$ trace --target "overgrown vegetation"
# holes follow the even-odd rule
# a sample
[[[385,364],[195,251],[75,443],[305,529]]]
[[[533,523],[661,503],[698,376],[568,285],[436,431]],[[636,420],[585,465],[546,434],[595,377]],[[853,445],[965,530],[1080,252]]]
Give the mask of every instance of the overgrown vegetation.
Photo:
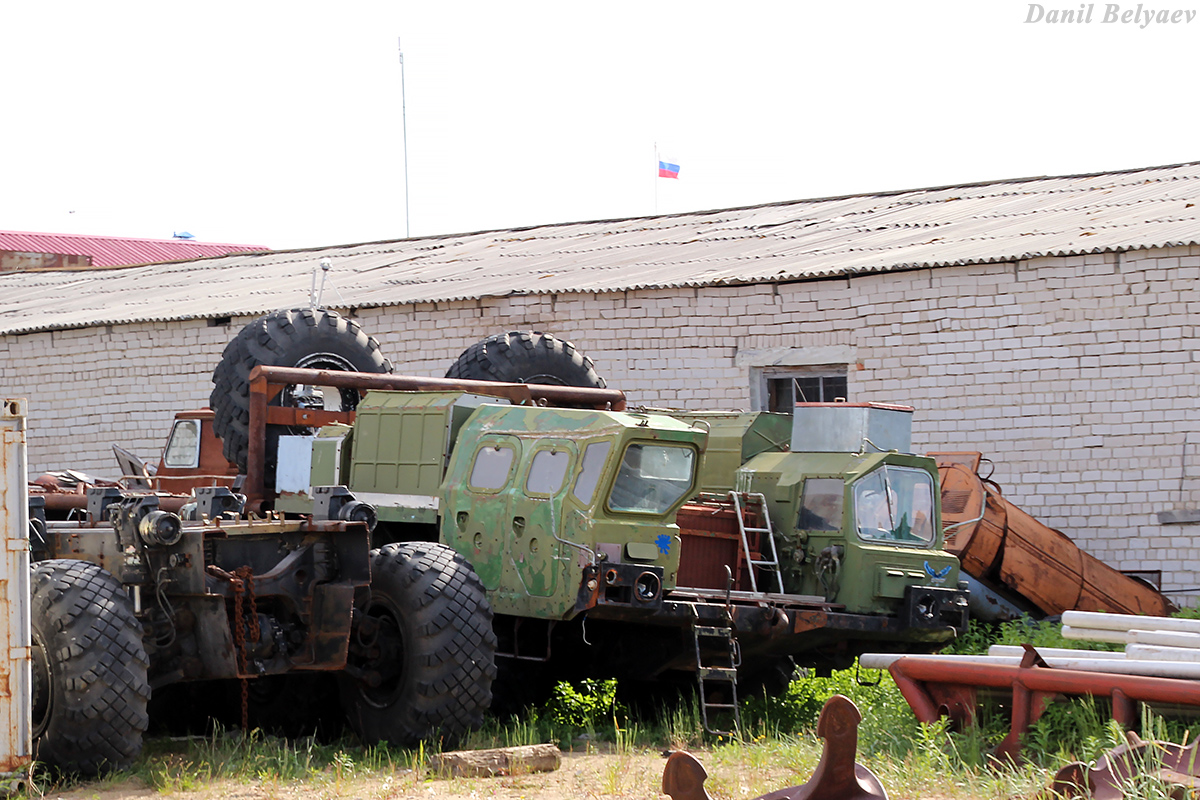
[[[655,717],[636,719],[618,699],[617,683],[610,680],[558,685],[546,703],[505,721],[494,719],[460,746],[478,748],[554,742],[563,748],[616,755],[593,794],[653,796],[657,787],[634,785],[647,776],[629,771],[632,757],[666,748],[708,749],[703,757],[713,776],[707,787],[715,798],[752,797],[808,779],[820,758],[822,743],[815,735],[816,722],[827,698],[840,693],[853,700],[864,716],[859,729],[858,758],[880,777],[892,797],[1005,797],[1031,794],[1047,784],[1054,771],[1072,761],[1090,762],[1124,741],[1124,732],[1109,719],[1109,709],[1088,697],[1053,703],[1022,742],[1028,763],[1019,767],[990,765],[986,755],[1009,731],[1003,702],[983,703],[977,728],[950,732],[944,723],[920,725],[887,672],[844,670],[826,678],[806,677],[793,681],[781,696],[742,697],[742,737],[727,740],[704,733],[694,698],[667,706]],[[427,749],[364,748],[349,740],[321,744],[314,739],[285,740],[253,733],[219,730],[209,736],[183,740],[151,739],[134,775],[159,792],[191,792],[221,780],[250,781],[268,787],[300,783],[319,788],[322,796],[356,796],[365,780],[378,797],[399,797],[419,791],[436,776],[429,770]],[[1063,639],[1057,624],[1018,622],[995,626],[975,625],[950,650],[957,653],[982,653],[993,643],[1098,648],[1093,644]],[[1139,731],[1143,738],[1190,742],[1200,733],[1200,722],[1145,715]],[[1125,797],[1153,798],[1170,796],[1151,779],[1132,780]],[[33,797],[64,787],[43,774],[37,776]]]

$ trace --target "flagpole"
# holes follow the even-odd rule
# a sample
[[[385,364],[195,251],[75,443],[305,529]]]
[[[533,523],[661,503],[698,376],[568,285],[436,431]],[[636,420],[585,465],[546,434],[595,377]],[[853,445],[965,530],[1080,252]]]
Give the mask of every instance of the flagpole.
[[[655,140],[654,145],[654,170],[653,174],[654,186],[654,214],[658,216],[658,193],[657,189],[658,185],[658,173],[657,175],[659,157],[657,147],[657,143]]]
[[[402,126],[404,169],[404,193],[405,215],[405,238],[409,238],[410,234],[409,221],[409,198],[407,144],[406,121],[405,67],[401,41],[398,37],[399,58],[401,70],[402,108]]]

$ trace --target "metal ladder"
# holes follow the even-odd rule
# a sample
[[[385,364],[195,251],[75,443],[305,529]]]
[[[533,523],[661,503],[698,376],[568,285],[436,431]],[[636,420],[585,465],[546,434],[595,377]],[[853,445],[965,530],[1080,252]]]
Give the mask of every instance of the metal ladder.
[[[772,568],[776,577],[777,589],[780,594],[784,593],[781,573],[766,500],[762,493],[741,493],[731,490],[729,494],[735,510],[743,549],[749,569],[750,584],[753,592],[758,593],[756,574],[756,567],[765,567]],[[753,559],[751,553],[747,533],[759,533],[760,550],[765,550],[769,547],[770,558]],[[758,504],[764,527],[747,527],[746,515],[752,503]],[[765,548],[762,544],[764,537],[767,543]],[[743,497],[747,500],[743,507],[742,501]]]
[[[711,733],[726,736],[733,736],[740,731],[740,717],[737,694],[737,673],[740,657],[737,643],[733,636],[732,620],[727,611],[721,625],[700,625],[698,620],[693,620],[693,632],[696,656],[699,705],[704,729]],[[716,643],[715,663],[705,663],[702,657],[701,639]],[[716,728],[712,718],[718,714],[726,714],[732,721],[732,731]],[[710,703],[710,689],[718,692],[727,691],[728,695]]]

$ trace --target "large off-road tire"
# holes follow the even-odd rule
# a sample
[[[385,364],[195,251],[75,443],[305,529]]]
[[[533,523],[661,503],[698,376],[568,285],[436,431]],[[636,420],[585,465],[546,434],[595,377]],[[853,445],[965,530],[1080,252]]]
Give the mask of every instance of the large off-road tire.
[[[249,436],[249,374],[254,367],[260,365],[347,371],[386,373],[392,371],[391,363],[382,355],[377,341],[363,332],[358,323],[333,311],[321,309],[279,310],[259,318],[245,326],[226,347],[212,377],[214,387],[210,396],[210,405],[215,413],[213,423],[214,432],[222,439],[225,457],[244,471],[247,463]],[[341,409],[348,410],[356,406],[358,397],[354,389],[339,392]],[[293,401],[290,389],[276,403],[290,405]]]
[[[61,769],[94,775],[104,770],[127,768],[141,752],[142,737],[148,725],[147,703],[151,693],[147,676],[148,660],[142,639],[143,631],[124,588],[111,574],[91,563],[71,560],[50,560],[33,564],[31,578],[32,664],[33,670],[32,714],[35,759]]]
[[[469,563],[450,547],[433,542],[392,543],[372,552],[370,599],[363,610],[367,625],[357,624],[349,658],[351,670],[366,680],[344,674],[341,679],[342,699],[349,723],[364,742],[372,744],[383,741],[410,747],[420,741],[437,741],[450,748],[465,733],[479,727],[492,699],[496,642],[492,626],[493,615],[482,584]]]
[[[516,331],[491,336],[470,346],[463,352],[446,373],[447,378],[521,383],[548,384],[597,388],[605,388],[606,383],[596,372],[592,360],[575,348],[573,344],[549,334],[529,331]]]

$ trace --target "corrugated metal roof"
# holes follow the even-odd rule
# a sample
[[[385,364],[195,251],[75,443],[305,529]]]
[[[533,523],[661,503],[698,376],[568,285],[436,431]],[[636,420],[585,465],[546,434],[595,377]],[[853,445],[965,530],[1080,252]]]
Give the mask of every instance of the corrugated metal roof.
[[[313,271],[325,257],[333,262],[324,299],[338,307],[380,306],[526,294],[563,293],[788,281],[873,272],[1196,244],[1200,243],[1200,162],[1103,174],[1034,178],[802,201],[656,217],[574,223],[292,251],[245,254],[120,270],[0,274],[0,332],[9,333],[121,323],[255,314],[307,304]]]
[[[122,237],[0,231],[0,251],[91,256],[91,267],[106,267],[148,264],[208,257],[240,252],[260,252],[268,250],[265,246],[210,243],[184,239],[163,240]]]

